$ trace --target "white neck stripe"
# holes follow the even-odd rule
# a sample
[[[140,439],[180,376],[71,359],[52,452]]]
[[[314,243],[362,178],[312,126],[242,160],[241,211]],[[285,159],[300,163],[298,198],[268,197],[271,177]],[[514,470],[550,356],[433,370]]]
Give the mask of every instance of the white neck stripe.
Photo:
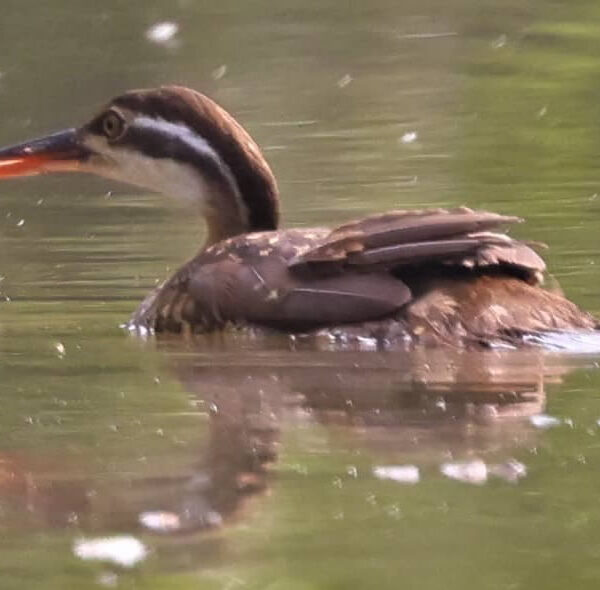
[[[144,116],[139,116],[134,119],[131,124],[134,127],[155,130],[163,134],[175,137],[203,156],[211,159],[216,165],[229,184],[235,197],[236,204],[240,213],[247,222],[248,210],[242,198],[238,184],[230,168],[217,152],[206,139],[182,123],[175,123],[167,121],[161,118],[155,118]]]

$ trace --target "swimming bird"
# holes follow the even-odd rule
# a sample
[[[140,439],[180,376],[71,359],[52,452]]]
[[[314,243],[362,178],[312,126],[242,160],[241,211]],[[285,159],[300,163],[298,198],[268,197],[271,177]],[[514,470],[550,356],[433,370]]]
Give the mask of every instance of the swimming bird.
[[[329,329],[430,344],[485,345],[499,339],[522,343],[524,336],[547,331],[597,330],[598,321],[559,293],[542,287],[546,265],[533,245],[509,237],[500,228],[521,221],[516,217],[465,208],[391,211],[373,215],[332,228],[279,229],[279,195],[275,178],[258,145],[231,115],[205,95],[185,87],[169,86],[129,91],[113,99],[84,125],[0,150],[0,178],[51,172],[87,172],[193,202],[207,223],[207,239],[200,252],[146,298],[132,318],[132,324],[158,332],[209,332],[229,326],[257,326],[295,333]]]

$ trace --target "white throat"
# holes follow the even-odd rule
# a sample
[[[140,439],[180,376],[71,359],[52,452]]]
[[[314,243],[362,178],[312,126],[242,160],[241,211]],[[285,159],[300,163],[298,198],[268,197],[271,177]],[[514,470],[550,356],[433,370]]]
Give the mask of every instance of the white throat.
[[[234,175],[227,164],[207,140],[185,125],[145,116],[137,116],[130,121],[130,128],[155,131],[157,140],[180,142],[199,156],[199,160],[209,160],[212,166],[217,169],[223,182],[217,183],[202,174],[201,170],[190,163],[167,157],[152,157],[127,146],[113,146],[103,138],[96,136],[89,136],[86,142],[92,150],[105,157],[107,164],[94,171],[102,175],[119,181],[138,186],[176,198],[184,202],[199,206],[201,212],[206,218],[215,219],[221,218],[221,223],[230,225],[233,231],[244,231],[248,224],[249,215]]]

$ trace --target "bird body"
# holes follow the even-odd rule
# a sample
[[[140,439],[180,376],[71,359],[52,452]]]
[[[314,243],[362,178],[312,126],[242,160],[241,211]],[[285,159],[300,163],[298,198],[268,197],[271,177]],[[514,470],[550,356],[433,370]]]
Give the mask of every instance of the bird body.
[[[434,343],[479,344],[501,339],[514,341],[525,334],[543,331],[595,329],[595,320],[561,295],[539,287],[544,262],[527,246],[500,234],[475,232],[424,241],[396,242],[389,246],[369,247],[369,240],[374,241],[374,228],[380,216],[359,220],[366,233],[336,228],[291,229],[240,235],[209,246],[179,270],[144,301],[132,319],[132,325],[162,332],[210,332],[231,325],[258,325],[291,332],[308,332],[324,328],[344,326],[349,335],[381,338],[387,341],[400,338]],[[478,219],[497,224],[508,219],[496,215],[463,209],[458,211],[398,212],[384,214],[387,220],[394,217],[398,227],[410,219],[432,216]]]
[[[541,287],[546,266],[532,246],[501,233],[502,228],[521,219],[467,208],[393,211],[368,217],[333,228],[278,230],[279,206],[276,180],[256,143],[231,115],[202,94],[179,86],[162,88],[128,92],[112,100],[96,117],[81,127],[0,150],[0,178],[53,171],[90,172],[188,200],[197,205],[208,226],[207,241],[201,252],[146,298],[132,319],[133,324],[159,332],[210,332],[231,325],[257,325],[293,333],[343,327],[350,333],[368,332],[383,339],[398,338],[429,343],[486,344],[502,338],[521,343],[523,335],[548,331],[597,330],[598,321],[564,297]]]

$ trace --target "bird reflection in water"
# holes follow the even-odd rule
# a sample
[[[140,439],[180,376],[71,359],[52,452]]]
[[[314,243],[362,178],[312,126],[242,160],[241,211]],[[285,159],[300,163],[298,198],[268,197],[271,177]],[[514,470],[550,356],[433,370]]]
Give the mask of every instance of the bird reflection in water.
[[[414,350],[409,353],[326,352],[310,350],[274,351],[245,344],[235,349],[224,335],[216,342],[188,344],[173,340],[160,341],[169,368],[183,384],[197,410],[210,413],[208,444],[199,452],[200,460],[179,476],[132,476],[125,486],[122,481],[105,491],[94,478],[61,477],[49,464],[37,465],[32,458],[3,454],[0,460],[0,499],[6,524],[22,529],[76,526],[87,532],[148,529],[165,534],[185,534],[213,529],[242,518],[247,501],[268,489],[277,467],[282,432],[298,427],[298,420],[309,421],[341,434],[344,444],[372,460],[375,467],[382,458],[403,464],[415,464],[437,478],[443,461],[476,458],[483,461],[505,461],[537,445],[542,434],[528,419],[544,411],[547,385],[559,384],[570,370],[586,365],[584,360],[545,354],[538,350],[514,351]]]

